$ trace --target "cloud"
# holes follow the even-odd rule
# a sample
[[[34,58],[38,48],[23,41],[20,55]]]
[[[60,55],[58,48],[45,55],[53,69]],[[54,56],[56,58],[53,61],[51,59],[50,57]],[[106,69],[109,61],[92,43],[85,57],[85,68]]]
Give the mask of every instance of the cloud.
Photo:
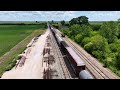
[[[57,20],[68,20],[74,17],[75,15],[75,11],[36,11],[32,13],[36,13],[37,16],[39,14],[41,19],[46,18],[46,20],[52,20],[56,19]]]
[[[15,20],[19,20],[17,21],[22,20],[29,20],[27,21],[31,20],[29,21],[34,20],[40,20],[44,21],[45,19],[45,21],[52,20],[69,20],[74,17],[75,17],[75,12],[77,11],[0,11],[0,17],[1,17],[0,20],[6,20],[4,21],[8,20],[6,21]],[[5,19],[1,19],[2,17]]]
[[[120,19],[120,11],[91,11],[89,15],[90,20],[95,21],[104,21],[117,20],[119,17]]]
[[[73,18],[84,15],[90,18],[88,19],[91,21],[97,21],[112,20],[118,20],[116,19],[120,18],[120,11],[0,11],[0,21],[47,21],[56,20],[54,21],[66,20],[68,21]]]

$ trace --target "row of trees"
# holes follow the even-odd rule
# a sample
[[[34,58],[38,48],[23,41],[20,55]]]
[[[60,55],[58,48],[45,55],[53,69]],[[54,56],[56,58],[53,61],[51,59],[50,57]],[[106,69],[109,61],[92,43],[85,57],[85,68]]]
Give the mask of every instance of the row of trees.
[[[70,27],[68,28],[62,29],[61,31],[69,37],[79,44],[88,52],[102,62],[106,66],[110,68],[114,71],[117,72],[120,76],[120,71],[119,73],[120,67],[120,23],[118,22],[113,21],[105,22],[101,25],[92,25],[88,23],[88,18],[84,17],[86,16],[81,16],[81,19],[80,17],[71,19],[69,23],[70,23]],[[85,18],[82,18],[83,17]]]

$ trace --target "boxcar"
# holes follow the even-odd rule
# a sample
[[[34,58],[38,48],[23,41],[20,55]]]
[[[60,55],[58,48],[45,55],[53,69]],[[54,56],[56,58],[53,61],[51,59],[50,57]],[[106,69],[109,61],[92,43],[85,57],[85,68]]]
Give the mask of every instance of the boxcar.
[[[61,41],[61,46],[63,50],[63,51],[66,55],[67,56],[72,67],[77,76],[79,76],[79,72],[83,70],[85,70],[85,64],[81,59],[75,52],[71,47],[70,47],[63,41],[62,43]]]
[[[55,37],[56,35],[56,39],[59,45],[61,46],[61,43],[63,40],[61,37],[56,34]]]

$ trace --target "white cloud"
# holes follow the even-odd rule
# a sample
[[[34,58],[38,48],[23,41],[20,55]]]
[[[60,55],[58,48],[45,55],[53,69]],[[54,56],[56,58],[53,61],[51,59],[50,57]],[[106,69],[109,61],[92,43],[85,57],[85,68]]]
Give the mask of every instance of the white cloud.
[[[69,20],[75,17],[81,16],[84,15],[90,18],[89,19],[90,21],[101,20],[99,21],[104,20],[102,21],[107,20],[118,20],[116,19],[120,18],[120,11],[0,11],[0,21],[35,21],[33,20],[37,21],[35,20],[40,21],[40,20],[43,21],[56,20],[60,21],[58,20]]]
[[[5,20],[10,20],[8,21],[13,20],[25,20],[23,19],[27,20],[24,18],[27,18],[29,20],[44,20],[42,21],[47,20],[47,21],[50,20],[69,20],[74,17],[75,17],[75,11],[0,11],[0,17],[4,17],[4,21]],[[1,20],[3,20],[3,19],[0,19]],[[10,18],[7,18],[8,17]]]

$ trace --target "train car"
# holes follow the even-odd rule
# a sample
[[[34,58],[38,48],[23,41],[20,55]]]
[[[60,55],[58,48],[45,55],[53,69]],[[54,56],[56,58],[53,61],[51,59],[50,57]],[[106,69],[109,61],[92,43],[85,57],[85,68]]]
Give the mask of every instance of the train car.
[[[82,70],[79,74],[79,79],[94,79],[92,75],[86,70]]]
[[[85,70],[85,64],[79,56],[75,53],[71,47],[65,47],[67,48],[67,52],[66,53],[71,63],[71,65],[73,68],[77,76],[78,76],[80,71],[83,70]]]
[[[53,30],[51,30],[55,38],[59,45],[60,47],[61,45],[61,48],[64,54],[67,56],[72,67],[77,76],[79,77],[79,72],[83,70],[85,70],[85,64],[81,59],[69,45],[57,34],[57,30],[51,29]]]
[[[61,46],[61,42],[64,40],[57,34],[55,34],[57,42],[58,42],[59,46]]]
[[[59,34],[60,32],[61,37],[65,37],[65,34],[61,32],[57,29],[56,30]]]
[[[51,26],[49,24],[49,29],[51,29]]]
[[[53,29],[50,29],[53,35],[55,36],[55,33]]]
[[[54,29],[52,29],[55,34],[57,34],[56,30]]]
[[[63,51],[66,55],[67,56],[72,67],[77,76],[79,76],[79,72],[83,70],[85,70],[85,64],[80,57],[76,54],[74,50],[65,43],[67,42],[62,41],[61,43],[61,47]]]
[[[51,28],[50,30],[51,30],[54,36],[56,35],[54,34],[57,34],[55,30]]]

